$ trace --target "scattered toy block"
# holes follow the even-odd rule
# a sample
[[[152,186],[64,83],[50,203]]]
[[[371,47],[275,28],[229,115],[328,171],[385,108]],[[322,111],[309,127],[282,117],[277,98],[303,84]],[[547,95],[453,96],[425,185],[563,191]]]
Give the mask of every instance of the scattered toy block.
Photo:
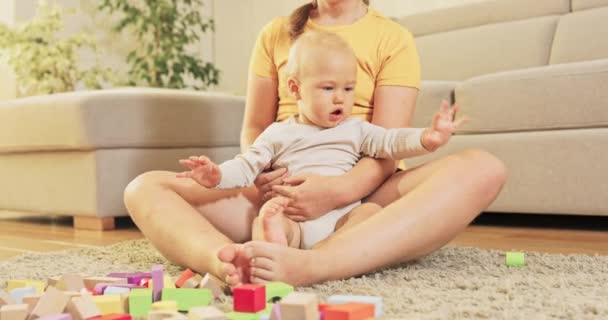
[[[11,304],[13,304],[15,303],[11,296],[7,293],[3,291],[0,291],[0,306]]]
[[[31,320],[49,315],[60,314],[64,311],[70,299],[70,297],[54,287],[50,286],[41,297],[29,316],[29,319]]]
[[[99,283],[97,284],[96,284],[93,290],[96,295],[104,294],[105,293],[105,289],[110,286],[116,287],[129,288],[127,289],[142,288],[139,286],[134,284],[122,283],[115,284],[113,283]]]
[[[506,265],[509,267],[523,267],[525,264],[525,254],[522,252],[506,252],[505,261]]]
[[[233,293],[233,307],[234,311],[239,312],[257,312],[266,308],[266,290],[265,286],[261,285],[251,284],[245,284],[234,288]]]
[[[9,305],[5,305],[0,307],[0,319],[5,320],[26,320],[28,316],[28,310],[29,306],[26,304],[13,304]]]
[[[163,301],[158,301],[153,303],[152,306],[152,310],[155,311],[178,311],[177,302],[173,300],[165,300]]]
[[[130,289],[126,287],[119,287],[113,286],[109,286],[105,288],[103,294],[106,295],[115,295],[128,294],[130,291]]]
[[[66,309],[72,316],[73,320],[84,320],[90,318],[96,317],[101,315],[101,312],[97,306],[95,302],[90,295],[85,295],[78,297],[72,297],[68,303]]]
[[[184,282],[181,288],[198,288],[203,278],[200,274],[196,274],[185,281]]]
[[[180,320],[187,320],[187,317],[180,313],[174,310],[156,310],[158,311],[153,311],[149,312],[147,316],[147,320],[167,320],[171,319]]]
[[[281,320],[281,318],[280,307],[278,303],[276,304],[274,304],[270,314],[270,320]]]
[[[141,280],[144,279],[149,279],[152,277],[150,273],[134,272],[136,273],[111,273],[107,275],[107,277],[122,278],[123,278],[127,279],[127,283],[130,284],[139,285]]]
[[[62,314],[49,315],[36,319],[39,320],[72,320],[72,318],[70,314],[66,313],[62,313]]]
[[[175,301],[177,302],[177,310],[182,311],[187,311],[191,308],[195,307],[206,306],[210,304],[212,300],[212,295],[210,289],[203,289],[183,288],[179,289],[175,288],[168,288],[162,290],[162,300]]]
[[[132,319],[131,315],[127,314],[121,314],[113,313],[111,314],[103,315],[87,319],[88,320],[130,320]]]
[[[213,306],[207,306],[203,307],[195,307],[190,309],[188,313],[188,320],[226,320],[226,315],[222,311],[217,308]]]
[[[164,275],[163,278],[163,285],[162,289],[171,288],[176,288],[176,286],[172,278],[168,275]],[[148,279],[148,284],[149,288],[151,285],[153,288],[154,281],[153,279]]]
[[[276,281],[274,282],[270,282],[265,284],[266,288],[266,297],[267,301],[272,302],[278,302],[289,294],[294,291],[294,287],[288,284],[281,282]]]
[[[151,310],[152,304],[152,290],[148,289],[134,289],[130,291],[129,300],[129,312],[132,316],[137,317],[145,317],[147,313]]]
[[[324,320],[364,320],[374,316],[374,305],[366,303],[346,303],[334,305],[324,310]]]
[[[148,282],[148,287],[152,287],[153,297],[153,301],[155,302],[160,300],[161,298],[161,292],[164,286],[164,282],[163,267],[162,265],[153,265],[151,275],[152,273],[152,278],[150,281],[154,282],[152,283]]]
[[[100,283],[122,284],[126,284],[127,283],[127,279],[123,278],[105,277],[86,277],[88,278],[84,278],[84,284],[87,289],[93,291],[96,285]]]
[[[383,301],[382,297],[376,296],[366,296],[344,295],[333,295],[327,298],[327,302],[330,304],[340,304],[353,302],[360,303],[366,303],[374,305],[374,317],[379,318],[382,316],[383,310]]]
[[[45,291],[46,285],[44,282],[31,280],[27,279],[12,279],[7,281],[7,290],[9,293],[13,290],[17,288],[28,287],[34,287],[38,293],[42,293]]]
[[[184,270],[180,276],[175,283],[176,287],[181,288],[186,280],[187,280],[194,276],[195,274],[193,271],[188,268],[189,269]]]
[[[252,313],[240,312],[233,311],[225,314],[227,319],[230,320],[258,320],[260,319],[260,315],[256,313]]]
[[[10,290],[9,294],[12,299],[15,303],[19,304],[23,303],[23,297],[26,295],[36,294],[37,292],[35,287],[18,287],[11,290]]]
[[[94,302],[98,308],[102,316],[103,315],[112,314],[112,313],[123,314],[125,313],[123,301],[121,300],[121,296],[117,295],[97,295],[90,297]]]
[[[61,289],[67,291],[79,291],[84,288],[85,288],[84,279],[81,275],[77,274],[65,274],[60,278],[59,282],[63,284]]]
[[[227,284],[211,274],[209,272],[201,279],[198,288],[206,288],[212,291],[213,297],[217,299],[225,296],[224,292],[227,287]]]
[[[28,304],[29,308],[28,309],[28,314],[30,313],[38,302],[42,295],[43,294],[37,293],[33,293],[35,294],[27,294],[23,296],[22,303],[24,304]]]
[[[292,292],[281,300],[279,304],[280,308],[280,315],[283,320],[293,320],[297,319],[302,320],[315,320],[319,319],[318,303],[318,299],[316,295],[312,293],[296,292]]]

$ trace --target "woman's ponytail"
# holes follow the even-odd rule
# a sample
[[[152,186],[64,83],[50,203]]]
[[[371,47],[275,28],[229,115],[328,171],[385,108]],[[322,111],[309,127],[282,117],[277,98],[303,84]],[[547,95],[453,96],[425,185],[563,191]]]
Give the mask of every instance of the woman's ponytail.
[[[317,7],[317,0],[314,0],[309,3],[302,6],[293,11],[289,18],[289,34],[291,39],[294,40],[303,33],[306,24],[310,16],[311,11]],[[368,6],[371,0],[362,0]]]

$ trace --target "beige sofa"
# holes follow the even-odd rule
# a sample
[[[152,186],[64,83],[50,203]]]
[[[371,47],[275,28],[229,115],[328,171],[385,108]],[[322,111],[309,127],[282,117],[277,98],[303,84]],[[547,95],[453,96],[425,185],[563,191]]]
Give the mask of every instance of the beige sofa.
[[[497,0],[400,18],[400,22],[415,34],[423,69],[423,84],[414,121],[415,126],[424,126],[443,98],[457,101],[472,120],[452,141],[448,147],[430,156],[409,161],[412,165],[464,148],[483,148],[495,154],[506,163],[510,174],[507,184],[489,211],[591,215],[608,215],[608,0]],[[122,201],[122,192],[127,183],[140,173],[155,169],[180,170],[177,159],[191,154],[206,154],[221,162],[238,153],[239,137],[245,98],[218,94],[160,89],[127,88],[102,91],[80,92],[29,98],[0,103],[0,209],[75,216],[75,227],[103,229],[113,228],[115,216],[128,215]]]

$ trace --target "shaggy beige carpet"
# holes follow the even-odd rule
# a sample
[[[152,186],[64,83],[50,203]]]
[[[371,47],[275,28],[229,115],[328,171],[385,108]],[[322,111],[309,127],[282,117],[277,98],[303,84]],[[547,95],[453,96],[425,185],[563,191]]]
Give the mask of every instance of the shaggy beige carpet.
[[[317,285],[297,290],[316,292],[322,300],[331,294],[376,295],[384,298],[385,319],[608,319],[608,256],[556,255],[526,253],[526,266],[522,268],[509,268],[504,265],[504,253],[473,248],[447,247],[419,261],[356,278]],[[0,280],[26,278],[40,279],[72,272],[81,272],[93,275],[102,275],[117,271],[148,271],[152,264],[163,263],[168,271],[176,277],[182,269],[167,262],[144,240],[135,240],[101,248],[71,250],[42,254],[26,254],[0,263]],[[216,304],[223,309],[230,308],[231,302],[230,297]],[[1,281],[0,288],[4,288],[7,282]]]

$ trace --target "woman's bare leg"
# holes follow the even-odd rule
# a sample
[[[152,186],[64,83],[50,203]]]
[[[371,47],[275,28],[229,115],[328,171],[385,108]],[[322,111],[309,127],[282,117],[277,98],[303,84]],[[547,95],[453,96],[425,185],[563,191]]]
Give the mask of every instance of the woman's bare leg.
[[[245,245],[244,253],[248,257],[264,257],[273,264],[266,263],[265,267],[271,271],[271,280],[280,280],[296,285],[305,285],[328,280],[340,279],[358,275],[401,262],[411,260],[426,255],[446,244],[460,232],[484,209],[495,199],[506,179],[506,170],[502,162],[490,154],[483,151],[467,150],[397,174],[386,181],[369,199],[381,205],[390,202],[387,206],[363,222],[334,234],[319,248],[307,251],[277,246],[269,243],[251,242]],[[254,262],[253,267],[260,268]]]
[[[155,171],[142,174],[131,182],[125,190],[124,200],[131,217],[142,232],[161,253],[166,258],[178,264],[200,272],[209,272],[224,280],[226,275],[234,271],[234,265],[220,261],[218,255],[221,249],[230,244],[250,240],[251,223],[259,207],[259,196],[255,188],[231,190],[218,190],[206,189],[190,179],[176,177],[174,172]],[[197,208],[206,204],[212,206],[221,206],[213,212],[202,214]],[[234,206],[232,204],[239,201],[246,205]]]

